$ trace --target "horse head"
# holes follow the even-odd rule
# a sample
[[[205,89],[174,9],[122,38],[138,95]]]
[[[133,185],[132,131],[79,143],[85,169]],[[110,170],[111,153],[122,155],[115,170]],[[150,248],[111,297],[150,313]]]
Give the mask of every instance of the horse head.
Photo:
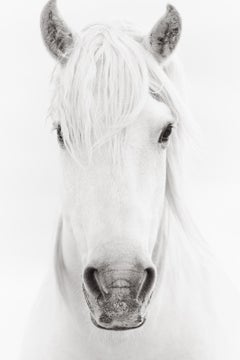
[[[158,268],[154,261],[154,253],[159,246],[159,235],[164,212],[167,163],[167,153],[176,124],[176,117],[166,104],[161,94],[162,85],[157,82],[153,72],[164,72],[163,67],[177,45],[181,31],[181,22],[179,14],[173,6],[168,5],[166,13],[156,24],[147,36],[138,36],[128,29],[118,28],[97,24],[85,28],[79,36],[73,34],[60,17],[56,7],[56,1],[50,0],[43,10],[41,20],[42,35],[47,48],[58,61],[57,84],[52,107],[62,157],[64,185],[63,197],[64,241],[64,260],[69,273],[74,277],[79,287],[81,282],[83,292],[91,314],[92,321],[97,327],[113,330],[137,328],[143,324],[156,282]]]

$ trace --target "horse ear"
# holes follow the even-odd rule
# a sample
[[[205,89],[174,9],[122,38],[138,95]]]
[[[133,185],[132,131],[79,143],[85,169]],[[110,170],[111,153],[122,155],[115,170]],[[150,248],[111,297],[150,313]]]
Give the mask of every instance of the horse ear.
[[[42,12],[41,17],[41,30],[43,39],[46,46],[50,53],[58,60],[63,64],[66,63],[73,47],[73,36],[71,32],[59,15],[56,4],[56,0],[50,0],[45,6]]]
[[[155,25],[149,35],[144,40],[144,44],[147,49],[156,57],[159,62],[162,62],[169,57],[174,50],[179,40],[181,33],[182,24],[181,23],[181,18],[177,10],[171,5],[167,5],[167,9],[165,14]]]

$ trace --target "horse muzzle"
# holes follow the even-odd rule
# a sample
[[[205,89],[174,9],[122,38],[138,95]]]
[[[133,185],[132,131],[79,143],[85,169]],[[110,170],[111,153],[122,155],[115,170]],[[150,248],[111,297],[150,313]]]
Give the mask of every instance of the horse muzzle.
[[[83,288],[86,300],[90,310],[93,324],[99,328],[111,330],[127,330],[139,327],[144,324],[145,320],[147,307],[151,297],[156,277],[156,272],[154,266],[149,266],[145,268],[141,266],[126,266],[126,264],[120,264],[117,266],[103,266],[98,268],[92,267],[87,267],[84,272],[83,279]]]

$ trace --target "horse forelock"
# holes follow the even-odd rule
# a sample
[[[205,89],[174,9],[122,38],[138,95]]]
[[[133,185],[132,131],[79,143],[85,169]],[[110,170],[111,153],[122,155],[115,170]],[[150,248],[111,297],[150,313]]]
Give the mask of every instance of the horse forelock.
[[[65,67],[58,66],[55,76],[56,84],[52,106],[52,117],[55,122],[60,122],[67,149],[75,158],[79,158],[79,154],[84,154],[90,160],[92,150],[110,138],[120,141],[119,137],[114,136],[137,116],[144,104],[147,93],[148,75],[146,66],[141,55],[140,45],[123,31],[104,25],[95,24],[87,28],[78,36],[74,50]]]

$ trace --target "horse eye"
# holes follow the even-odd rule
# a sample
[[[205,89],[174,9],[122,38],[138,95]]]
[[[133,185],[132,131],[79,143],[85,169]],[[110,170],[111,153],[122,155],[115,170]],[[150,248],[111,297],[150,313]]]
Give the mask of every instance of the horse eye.
[[[162,132],[159,138],[158,142],[161,144],[165,144],[167,143],[172,132],[173,126],[173,124],[168,124]]]
[[[57,132],[57,135],[58,141],[61,147],[64,148],[64,141],[62,133],[61,126],[59,123],[56,128]]]

